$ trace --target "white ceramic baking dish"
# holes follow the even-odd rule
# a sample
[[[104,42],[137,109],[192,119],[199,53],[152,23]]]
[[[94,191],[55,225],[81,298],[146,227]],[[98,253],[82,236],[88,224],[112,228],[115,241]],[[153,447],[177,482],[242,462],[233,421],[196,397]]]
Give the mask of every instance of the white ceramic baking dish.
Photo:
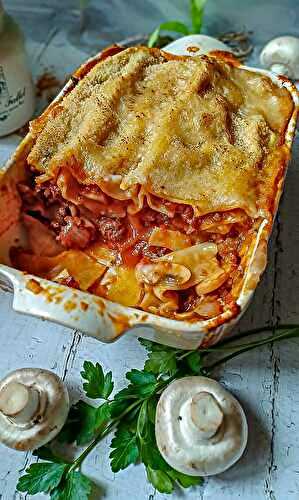
[[[139,329],[134,328],[136,335],[179,348],[193,349],[201,345],[211,345],[228,333],[244,312],[248,305],[266,264],[268,240],[271,232],[273,221],[263,220],[257,231],[249,252],[242,286],[238,300],[239,314],[234,318],[229,311],[209,320],[193,322],[173,320],[144,312],[140,310],[120,305],[101,298],[24,273],[10,267],[9,254],[10,246],[20,244],[24,236],[19,218],[20,206],[14,184],[24,177],[23,160],[32,146],[32,139],[29,133],[21,143],[10,160],[6,164],[0,178],[0,263],[0,286],[13,291],[13,308],[17,311],[53,321],[81,331],[104,342],[114,341],[133,327],[144,327]],[[219,41],[201,34],[188,37],[184,37],[167,46],[166,50],[175,54],[188,55],[228,49]],[[295,105],[293,114],[285,132],[285,144],[290,151],[295,130],[298,105],[298,94],[291,82],[284,78],[276,76],[266,71],[246,67],[246,69],[268,75],[277,85],[286,87],[291,94]],[[276,212],[283,187],[284,176],[278,183],[274,211]],[[74,87],[72,78],[57,97],[56,101],[60,99]],[[91,62],[100,55],[97,55],[81,67],[75,75],[86,73]]]

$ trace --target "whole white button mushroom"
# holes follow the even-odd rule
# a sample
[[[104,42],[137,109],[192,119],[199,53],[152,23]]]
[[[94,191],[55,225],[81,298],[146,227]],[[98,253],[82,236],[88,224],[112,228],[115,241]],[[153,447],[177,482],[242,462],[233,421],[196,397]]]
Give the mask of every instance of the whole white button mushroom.
[[[157,406],[155,430],[157,445],[161,454],[167,463],[175,469],[183,473],[194,476],[207,476],[221,473],[230,467],[240,458],[244,451],[247,443],[248,433],[247,421],[243,410],[238,401],[216,381],[205,377],[195,376],[179,379],[171,383],[162,394]]]
[[[32,368],[23,368],[15,371],[6,376],[0,383],[0,441],[7,446],[21,451],[35,449],[43,445],[55,437],[61,430],[67,418],[70,406],[68,392],[60,378],[55,374],[47,370]]]
[[[260,57],[261,64],[266,68],[277,74],[282,74],[287,76],[292,79],[299,80],[299,38],[292,36],[282,36],[269,41],[262,51]]]

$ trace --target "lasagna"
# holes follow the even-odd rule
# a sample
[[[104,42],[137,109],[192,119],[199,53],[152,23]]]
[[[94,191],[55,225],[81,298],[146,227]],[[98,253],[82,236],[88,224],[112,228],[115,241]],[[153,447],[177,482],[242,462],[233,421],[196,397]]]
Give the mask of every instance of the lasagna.
[[[26,160],[26,180],[18,184],[22,205],[22,217],[27,233],[28,247],[11,249],[11,261],[19,269],[108,299],[115,302],[167,317],[193,321],[214,318],[228,310],[235,316],[238,311],[237,300],[256,233],[263,220],[272,221],[277,186],[282,176],[288,154],[284,141],[285,130],[293,110],[293,102],[287,90],[274,84],[267,76],[238,67],[235,63],[211,56],[174,56],[157,49],[138,48],[115,49],[84,72],[78,73],[69,92],[50,106],[42,116],[31,123],[32,147]]]

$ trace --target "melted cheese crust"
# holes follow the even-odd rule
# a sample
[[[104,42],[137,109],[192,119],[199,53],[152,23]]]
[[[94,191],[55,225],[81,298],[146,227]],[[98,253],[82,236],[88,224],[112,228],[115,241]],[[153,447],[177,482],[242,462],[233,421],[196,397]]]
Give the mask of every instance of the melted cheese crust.
[[[287,151],[281,140],[293,109],[293,102],[288,91],[275,85],[268,77],[239,68],[210,56],[176,57],[158,50],[140,47],[127,49],[98,63],[61,102],[32,124],[31,130],[36,141],[27,161],[42,174],[40,181],[55,178],[61,166],[67,166],[82,184],[99,184],[117,174],[122,190],[141,184],[146,190],[163,198],[195,206],[198,215],[237,208],[243,209],[252,217],[263,215],[269,210],[275,194],[275,183],[281,167],[285,162]]]

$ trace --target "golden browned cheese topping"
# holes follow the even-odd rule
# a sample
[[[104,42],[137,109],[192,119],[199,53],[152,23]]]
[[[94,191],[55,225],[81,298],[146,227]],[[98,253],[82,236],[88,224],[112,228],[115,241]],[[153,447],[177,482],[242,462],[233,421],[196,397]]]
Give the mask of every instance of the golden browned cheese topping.
[[[81,182],[97,184],[118,174],[122,190],[141,183],[150,192],[171,200],[196,205],[198,214],[241,207],[250,215],[255,217],[267,210],[275,189],[275,181],[286,152],[281,140],[293,108],[292,100],[288,91],[275,85],[268,77],[236,67],[212,57],[200,56],[174,57],[160,51],[140,47],[125,50],[97,64],[62,101],[40,120],[33,122],[32,133],[37,139],[28,159],[46,178],[55,177],[60,166],[67,163]]]

